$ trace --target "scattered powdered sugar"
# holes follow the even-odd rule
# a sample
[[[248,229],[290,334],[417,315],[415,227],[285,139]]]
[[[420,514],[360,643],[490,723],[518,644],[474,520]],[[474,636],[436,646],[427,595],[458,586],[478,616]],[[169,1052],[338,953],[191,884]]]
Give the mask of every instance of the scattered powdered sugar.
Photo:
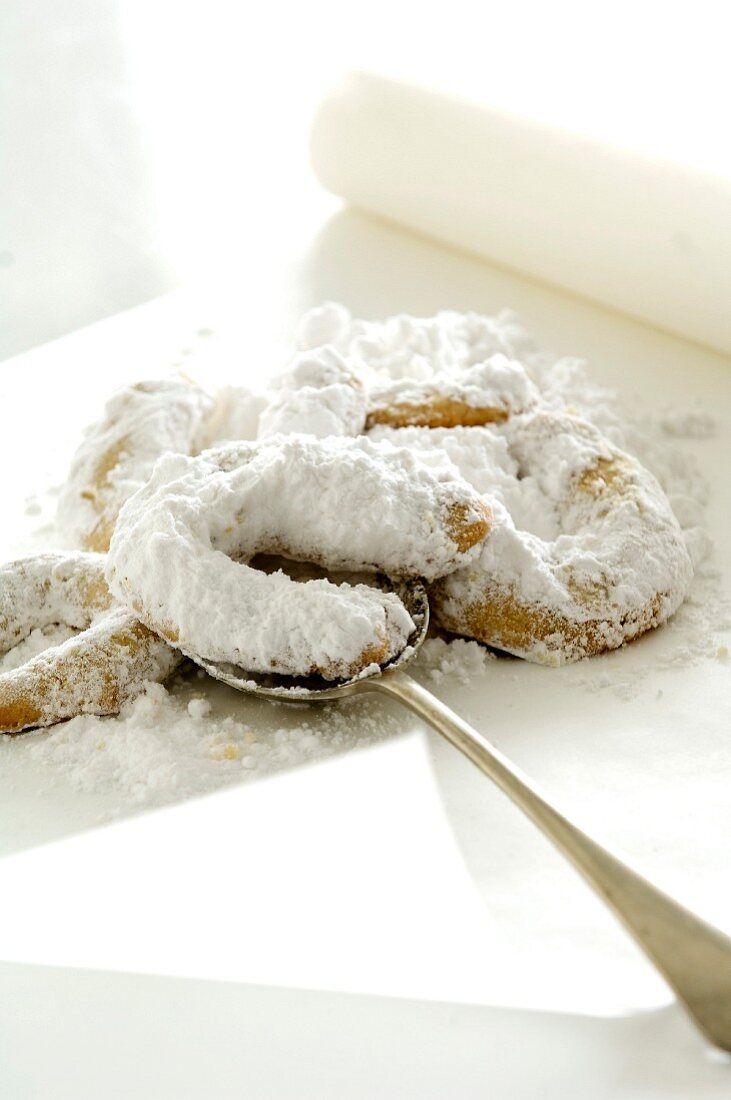
[[[218,389],[214,397],[212,409],[201,430],[200,444],[202,448],[210,447],[218,443],[239,440],[252,440],[256,438],[261,413],[266,404],[266,397],[245,387],[230,385],[224,385]]]
[[[253,724],[214,705],[206,695],[189,696],[185,685],[147,684],[142,694],[124,706],[120,714],[110,719],[83,715],[35,736],[30,751],[32,760],[58,771],[77,791],[114,793],[129,806],[157,806],[319,760],[382,740],[404,728],[403,716],[390,714],[388,708],[369,698],[312,710],[268,703],[268,722]],[[119,809],[110,807],[107,817],[115,816]]]
[[[731,629],[731,601],[723,594],[721,573],[710,561],[703,561],[697,566],[693,583],[682,605],[666,626],[666,638],[673,641],[654,660],[654,668],[670,668],[687,666],[705,657],[723,658],[726,647],[721,640]]]
[[[42,652],[51,647],[60,645],[78,632],[74,628],[61,624],[53,624],[44,627],[33,629],[25,639],[10,649],[0,657],[0,673],[8,672],[20,667]]]
[[[424,642],[417,661],[411,666],[411,670],[416,677],[433,685],[441,683],[445,678],[454,680],[462,686],[470,686],[485,676],[491,663],[497,660],[497,655],[476,641],[458,638],[446,639],[439,637],[431,637]]]
[[[520,328],[512,314],[504,313],[492,318],[472,313],[463,314],[455,311],[443,311],[430,318],[416,318],[405,315],[394,316],[383,321],[368,321],[353,318],[344,307],[335,303],[327,303],[305,315],[297,329],[296,340],[299,349],[312,350],[327,344],[358,364],[368,377],[369,384],[394,382],[399,380],[428,381],[439,378],[447,384],[452,380],[463,378],[474,368],[482,369],[493,357],[498,356],[482,382],[491,387],[499,376],[500,390],[510,408],[525,405],[528,391],[522,372],[512,369],[506,360],[515,360],[524,364],[523,351],[533,347],[531,340]]]
[[[30,758],[56,773],[78,791],[115,794],[122,805],[110,805],[105,817],[113,818],[126,806],[159,806],[376,744],[411,727],[414,720],[397,706],[369,696],[313,708],[266,703],[265,721],[255,702],[250,708],[246,699],[239,699],[233,715],[227,691],[211,700],[209,683],[202,694],[196,690],[205,680],[178,678],[166,687],[152,682],[115,717],[80,716],[57,726],[31,735]],[[457,639],[450,641],[435,637],[427,639],[411,671],[429,687],[438,690],[441,681],[454,681],[463,686],[478,684],[498,658],[479,643]]]

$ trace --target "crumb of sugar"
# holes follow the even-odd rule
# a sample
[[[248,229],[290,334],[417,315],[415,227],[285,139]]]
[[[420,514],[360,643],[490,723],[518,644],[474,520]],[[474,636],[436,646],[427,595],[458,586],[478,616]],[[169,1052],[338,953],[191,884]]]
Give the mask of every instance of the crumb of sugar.
[[[188,715],[192,718],[206,718],[211,712],[211,704],[205,697],[191,699],[187,707]]]
[[[468,686],[485,675],[491,662],[497,661],[496,655],[478,642],[459,638],[449,639],[434,637],[425,641],[416,661],[411,667],[411,671],[421,679],[438,684],[446,678],[452,678],[464,686]]]

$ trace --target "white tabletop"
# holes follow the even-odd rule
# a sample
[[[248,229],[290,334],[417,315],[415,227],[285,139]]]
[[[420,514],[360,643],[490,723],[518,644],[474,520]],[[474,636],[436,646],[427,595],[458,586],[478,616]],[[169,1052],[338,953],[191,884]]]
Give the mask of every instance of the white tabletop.
[[[610,1058],[613,1095],[644,1095],[669,1083],[661,1056],[638,1068],[627,1030],[591,1020],[669,1003],[668,992],[605,911],[547,845],[465,760],[406,717],[400,735],[377,746],[147,815],[109,794],[83,794],[30,760],[23,740],[0,743],[1,891],[14,902],[4,909],[2,955],[6,960],[105,973],[9,967],[2,981],[32,1006],[12,1027],[23,1036],[9,1062],[20,1081],[40,1073],[30,1054],[48,1008],[43,991],[75,1009],[43,1042],[48,1065],[66,1065],[69,1019],[89,1027],[99,996],[110,1013],[132,1018],[154,992],[183,1028],[214,1014],[227,1034],[232,997],[242,1013],[258,1019],[259,985],[332,991],[334,999],[308,1002],[283,993],[281,1044],[291,1057],[309,1041],[325,1058],[328,1019],[353,1020],[382,1059],[394,1059],[392,1039],[376,1024],[383,1002],[359,1001],[364,995],[433,1001],[434,1008],[389,1001],[410,1036],[398,1071],[420,1096],[423,1066],[446,1069],[452,1057],[476,1058],[465,1097],[499,1081],[482,1029],[529,1043],[534,1010],[589,1014],[583,1023],[562,1016],[540,1017],[540,1029],[559,1027],[571,1058],[556,1068],[557,1095],[567,1096]],[[258,279],[246,288],[205,287],[163,298],[8,362],[1,377],[3,408],[14,409],[0,444],[8,522],[2,534],[6,553],[39,543],[35,530],[54,505],[44,490],[60,481],[80,432],[114,384],[185,362],[202,373],[233,363],[242,382],[278,366],[300,310],[334,296],[365,317],[403,310],[424,314],[445,306],[489,312],[510,304],[547,347],[588,357],[594,377],[625,390],[641,408],[698,401],[719,425],[713,438],[679,443],[696,456],[711,484],[709,527],[722,548],[729,536],[725,498],[731,382],[727,364],[705,351],[345,210],[319,220],[263,256]],[[724,633],[712,632],[707,653],[682,660],[682,633],[670,627],[619,653],[561,671],[514,661],[494,662],[487,683],[441,685],[443,695],[599,835],[625,849],[664,885],[719,923],[731,927],[731,880],[725,839],[729,831],[727,708],[731,667],[715,655]],[[720,1070],[672,1013],[631,1018],[644,1036],[656,1026],[659,1048],[672,1041],[688,1096],[715,1095]],[[286,1095],[283,1064],[236,1061],[233,1080],[270,1082],[255,1095]],[[144,1054],[143,1064],[162,1075],[159,1096],[178,1095],[167,1040]],[[336,1095],[389,1095],[385,1086],[362,1087],[344,1071]],[[531,1095],[518,1063],[508,1058],[509,1095]],[[302,1078],[317,1095],[327,1095],[323,1062]],[[101,1082],[101,1053],[79,1080]],[[488,1005],[526,1009],[517,1015],[484,1016]],[[460,1013],[437,1002],[475,1006],[463,1031]],[[633,1080],[620,1070],[628,1058],[635,1066],[634,1093],[619,1089]],[[94,828],[112,810],[121,815],[117,825]],[[154,979],[113,977],[110,971],[161,976]],[[43,508],[41,516],[25,514],[28,497]],[[292,1022],[312,1013],[312,1032]],[[597,691],[598,669],[606,672],[606,687]]]

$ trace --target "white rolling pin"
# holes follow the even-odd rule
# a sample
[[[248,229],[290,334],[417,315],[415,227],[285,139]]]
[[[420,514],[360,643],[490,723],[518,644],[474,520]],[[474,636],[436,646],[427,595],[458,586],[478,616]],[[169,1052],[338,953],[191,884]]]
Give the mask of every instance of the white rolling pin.
[[[685,337],[731,352],[731,179],[646,156],[433,91],[370,74],[353,73],[323,101],[314,121],[310,145],[315,172],[324,186],[354,204],[403,225],[590,298]]]

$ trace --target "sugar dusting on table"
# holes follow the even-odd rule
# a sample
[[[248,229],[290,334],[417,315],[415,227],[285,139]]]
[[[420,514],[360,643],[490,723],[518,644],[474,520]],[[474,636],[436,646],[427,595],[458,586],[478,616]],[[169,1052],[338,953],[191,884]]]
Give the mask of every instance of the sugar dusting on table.
[[[45,731],[38,731],[15,740],[15,748],[24,743],[32,761],[45,767],[45,772],[83,793],[106,792],[117,797],[118,805],[111,804],[104,818],[114,818],[126,808],[159,806],[373,745],[413,726],[409,714],[376,698],[364,697],[314,709],[267,703],[266,723],[257,712],[257,705],[216,684],[217,695],[212,701],[205,677],[180,675],[167,687],[149,682],[138,697],[124,706],[119,716],[103,717],[83,715]],[[479,682],[496,657],[478,643],[457,639],[449,641],[437,637],[426,640],[414,674],[433,691],[445,680],[465,686]],[[27,641],[12,651],[20,663]],[[61,639],[49,634],[46,645]],[[35,638],[33,647],[37,652],[42,639]]]
[[[105,817],[113,818],[126,808],[158,806],[313,762],[380,741],[404,728],[404,720],[370,698],[354,700],[346,705],[321,706],[316,710],[269,704],[266,723],[245,717],[247,707],[232,706],[224,691],[223,698],[212,702],[203,690],[185,683],[148,684],[136,699],[126,704],[117,717],[80,716],[50,730],[28,736],[30,758],[79,792],[107,792],[117,797],[119,805],[110,805]]]

